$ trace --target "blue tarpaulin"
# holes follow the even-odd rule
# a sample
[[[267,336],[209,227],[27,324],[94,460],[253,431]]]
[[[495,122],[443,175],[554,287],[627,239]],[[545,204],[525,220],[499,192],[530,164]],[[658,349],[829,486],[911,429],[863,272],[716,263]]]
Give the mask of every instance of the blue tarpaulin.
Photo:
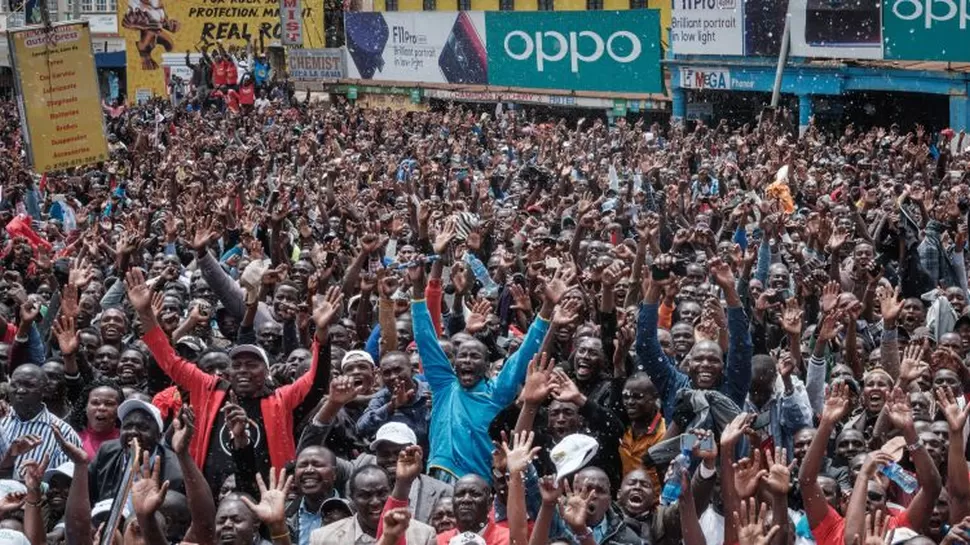
[[[123,68],[126,66],[125,53],[124,51],[115,51],[117,52],[101,53],[95,53],[96,67],[99,68]]]

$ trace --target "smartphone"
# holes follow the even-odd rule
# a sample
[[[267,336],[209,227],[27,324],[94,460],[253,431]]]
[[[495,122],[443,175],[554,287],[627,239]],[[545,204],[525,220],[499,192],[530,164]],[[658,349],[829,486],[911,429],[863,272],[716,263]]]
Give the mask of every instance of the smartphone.
[[[468,13],[464,12],[459,12],[450,34],[443,48],[438,60],[439,67],[446,81],[452,84],[487,84],[487,53],[483,42]]]
[[[695,446],[698,446],[698,436],[692,433],[688,432],[680,435],[680,447],[681,451],[692,451]],[[707,435],[704,439],[699,442],[699,448],[702,450],[713,450],[714,444],[713,435]]]

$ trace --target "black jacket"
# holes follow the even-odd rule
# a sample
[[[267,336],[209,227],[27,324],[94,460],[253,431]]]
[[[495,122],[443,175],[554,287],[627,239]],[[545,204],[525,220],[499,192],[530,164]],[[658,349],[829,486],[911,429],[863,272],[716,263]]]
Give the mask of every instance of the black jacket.
[[[89,468],[89,490],[90,500],[92,505],[101,500],[113,498],[118,495],[124,475],[127,459],[126,451],[122,448],[121,441],[117,439],[103,443],[96,455]],[[169,489],[185,493],[183,477],[176,454],[168,447],[160,444],[157,449],[161,451],[160,460],[161,464],[160,477],[161,482],[169,481]]]

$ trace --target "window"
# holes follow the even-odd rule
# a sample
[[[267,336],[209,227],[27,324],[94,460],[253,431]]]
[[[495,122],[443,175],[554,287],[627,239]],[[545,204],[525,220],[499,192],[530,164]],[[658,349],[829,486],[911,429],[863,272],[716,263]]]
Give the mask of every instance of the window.
[[[102,13],[108,12],[108,4],[107,0],[95,0],[95,11]]]
[[[471,0],[458,0],[458,10],[461,11],[468,11],[472,10]]]
[[[591,11],[596,10],[603,10],[603,0],[587,0],[587,10]]]
[[[630,9],[645,9],[648,7],[647,0],[630,0]]]
[[[398,11],[398,4],[397,0],[385,0],[386,11]]]
[[[94,11],[93,0],[81,0],[81,11],[85,13],[89,13]]]
[[[502,11],[514,11],[515,9],[514,5],[516,1],[512,0],[499,0],[499,9]]]
[[[555,7],[554,6],[554,0],[538,0],[538,11],[554,11]]]
[[[432,11],[436,10],[436,0],[423,0],[423,10],[426,11]]]

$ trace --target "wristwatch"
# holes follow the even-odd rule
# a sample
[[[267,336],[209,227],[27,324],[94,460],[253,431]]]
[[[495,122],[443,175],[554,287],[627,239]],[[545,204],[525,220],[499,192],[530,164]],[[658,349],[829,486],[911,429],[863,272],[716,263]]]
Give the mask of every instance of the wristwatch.
[[[906,444],[906,450],[910,452],[914,452],[924,447],[925,447],[925,443],[919,437],[916,442],[911,444]]]

